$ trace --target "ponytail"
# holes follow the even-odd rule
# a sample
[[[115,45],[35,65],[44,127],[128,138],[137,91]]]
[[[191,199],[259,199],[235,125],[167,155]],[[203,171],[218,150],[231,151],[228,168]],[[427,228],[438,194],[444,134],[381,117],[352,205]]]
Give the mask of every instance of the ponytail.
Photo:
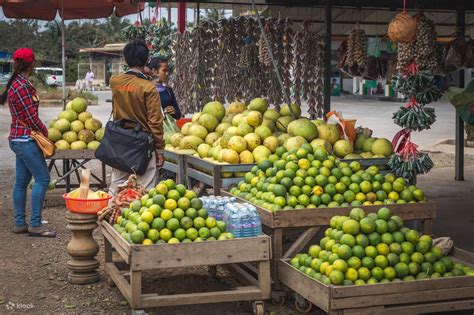
[[[32,66],[32,62],[26,62],[21,59],[16,59],[13,66],[14,71],[8,82],[5,90],[0,96],[0,104],[4,104],[7,98],[9,89],[18,75],[19,74],[25,71]]]

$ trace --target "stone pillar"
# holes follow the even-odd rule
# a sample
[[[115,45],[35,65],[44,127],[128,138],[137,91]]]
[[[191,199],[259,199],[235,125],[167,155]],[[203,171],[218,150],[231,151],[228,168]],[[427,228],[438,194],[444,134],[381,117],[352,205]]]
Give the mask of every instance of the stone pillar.
[[[72,233],[72,237],[67,246],[67,253],[72,257],[67,263],[69,271],[67,278],[68,282],[72,284],[87,284],[94,283],[99,281],[99,273],[97,269],[99,268],[99,261],[95,259],[95,257],[99,250],[99,245],[94,239],[92,235],[93,230],[98,226],[96,222],[97,218],[97,215],[73,213],[68,211],[66,216],[66,220],[68,223],[67,227]]]

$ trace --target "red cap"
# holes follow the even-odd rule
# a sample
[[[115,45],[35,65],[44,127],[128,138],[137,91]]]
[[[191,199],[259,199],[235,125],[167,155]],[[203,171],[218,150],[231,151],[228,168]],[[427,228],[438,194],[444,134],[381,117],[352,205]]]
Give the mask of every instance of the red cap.
[[[31,63],[35,61],[35,55],[32,49],[28,48],[20,48],[16,50],[13,55],[13,60],[16,61],[19,59],[24,60],[22,61],[27,62]]]

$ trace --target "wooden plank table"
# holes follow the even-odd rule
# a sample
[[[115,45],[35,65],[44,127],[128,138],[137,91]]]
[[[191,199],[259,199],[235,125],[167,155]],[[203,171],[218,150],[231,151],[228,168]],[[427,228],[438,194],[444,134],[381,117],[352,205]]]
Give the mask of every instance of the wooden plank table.
[[[184,161],[185,155],[183,154],[179,154],[175,152],[167,150],[164,150],[164,154],[165,161],[162,168],[176,175],[176,183],[181,184],[185,184],[185,173],[186,175],[185,169],[185,165]]]
[[[57,184],[55,188],[65,188],[66,192],[70,192],[71,188],[75,188],[79,187],[80,179],[78,168],[86,169],[85,165],[91,161],[96,159],[94,155],[95,150],[83,149],[85,150],[57,150],[53,156],[48,159],[48,168],[49,172],[56,171],[57,176],[61,177],[72,169],[77,167],[78,169],[74,172],[77,182],[73,184],[71,181],[72,173],[65,177],[65,184]],[[90,186],[101,189],[107,188],[106,173],[106,165],[101,162],[101,167],[100,174],[91,174],[92,179],[96,181],[95,183],[91,183]],[[62,161],[62,170],[61,172],[57,164],[58,161]]]
[[[301,252],[306,248],[317,233],[323,228],[329,226],[330,220],[333,216],[340,215],[347,215],[353,207],[324,208],[289,210],[283,210],[272,212],[263,208],[253,204],[259,212],[264,232],[272,238],[272,279],[276,289],[281,288],[279,281],[278,270],[278,261],[282,258],[294,257],[297,253]],[[398,215],[405,221],[419,220],[423,223],[421,229],[424,234],[431,234],[432,230],[432,222],[436,215],[436,202],[427,201],[423,203],[401,204],[397,204],[387,205],[391,211],[393,215]],[[288,250],[284,251],[283,244],[284,237],[287,232],[294,231],[297,227],[301,232],[296,240]],[[377,205],[370,206],[360,206],[367,213],[376,212],[383,206]],[[241,202],[248,202],[248,201],[235,196],[223,190],[222,195],[237,197],[235,198]]]
[[[463,276],[446,278],[419,280],[406,282],[353,286],[342,286],[326,285],[309,277],[292,266],[288,257],[279,261],[280,282],[287,287],[305,299],[329,314],[413,314],[474,309],[474,276]],[[455,261],[469,266],[474,267],[474,254],[454,247],[450,257]],[[306,310],[310,311],[311,303]]]
[[[269,299],[271,295],[270,262],[271,256],[270,238],[266,236],[217,241],[213,241],[181,244],[169,244],[143,245],[130,244],[108,223],[103,221],[99,223],[104,237],[105,255],[105,271],[121,292],[134,310],[165,306],[214,303],[237,301],[256,301],[256,313],[263,315],[263,300]],[[142,292],[142,272],[168,268],[177,268],[207,265],[222,265],[226,266],[238,275],[237,279],[244,285],[229,290],[180,294],[160,295],[156,293],[146,294]],[[257,276],[250,274],[242,264],[251,263],[256,264]],[[120,260],[113,260],[113,251],[117,252]]]

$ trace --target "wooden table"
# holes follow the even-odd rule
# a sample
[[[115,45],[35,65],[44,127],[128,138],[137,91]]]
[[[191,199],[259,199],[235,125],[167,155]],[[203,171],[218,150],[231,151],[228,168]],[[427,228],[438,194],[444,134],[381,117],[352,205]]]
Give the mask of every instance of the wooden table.
[[[105,271],[127,300],[133,310],[166,306],[243,301],[256,301],[255,310],[258,315],[263,315],[263,300],[269,299],[271,295],[270,262],[271,255],[270,238],[265,236],[227,240],[177,244],[137,245],[127,243],[109,223],[102,221],[100,225],[104,237],[105,255]],[[142,293],[142,272],[161,269],[206,266],[224,265],[239,276],[235,278],[245,285],[229,290],[180,294],[160,295],[156,293]],[[245,264],[256,264],[256,276],[247,271]],[[113,259],[113,250],[118,254]],[[198,283],[195,288],[200,288]]]
[[[77,170],[65,177],[65,184],[57,184],[55,188],[65,188],[67,192],[71,191],[71,188],[79,187],[80,178],[78,168],[87,168],[84,166],[89,162],[96,159],[94,155],[95,150],[83,149],[85,150],[57,150],[54,155],[48,159],[48,169],[50,173],[55,169],[57,176],[61,177],[68,173],[72,169],[77,167]],[[96,188],[103,189],[107,187],[106,174],[106,165],[102,162],[100,174],[91,173],[91,178],[97,182],[91,183],[90,186]],[[62,160],[62,170],[61,172],[56,162]],[[71,179],[73,173],[77,179],[77,183],[72,183]]]

